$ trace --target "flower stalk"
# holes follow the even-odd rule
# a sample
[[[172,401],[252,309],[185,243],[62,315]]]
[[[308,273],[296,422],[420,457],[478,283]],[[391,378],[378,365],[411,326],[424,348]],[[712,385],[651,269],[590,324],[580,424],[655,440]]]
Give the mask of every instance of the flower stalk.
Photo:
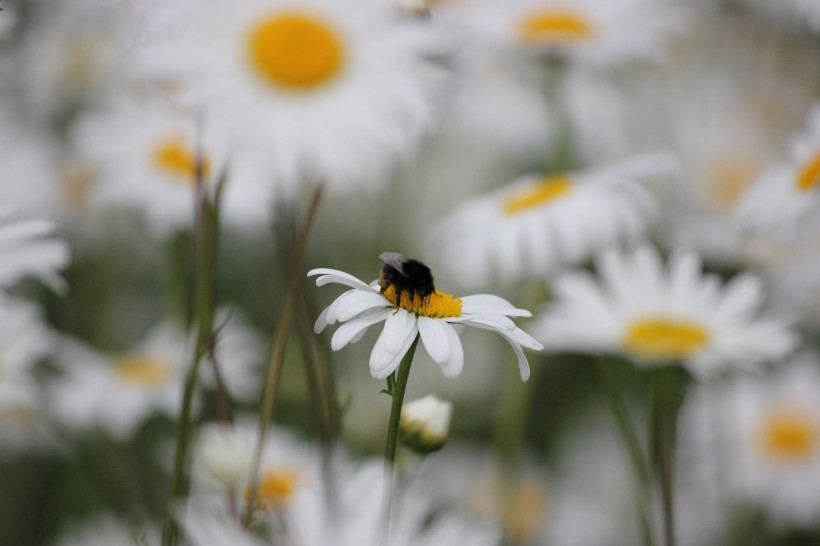
[[[196,331],[195,343],[185,382],[177,435],[168,512],[163,530],[162,546],[175,546],[179,540],[179,528],[173,513],[176,500],[187,497],[190,486],[189,479],[190,461],[189,446],[193,428],[192,410],[194,397],[198,383],[200,362],[213,345],[214,287],[215,268],[218,246],[219,218],[219,206],[222,190],[227,177],[225,173],[221,176],[211,198],[205,188],[201,153],[196,162],[195,186],[193,299],[192,310]]]
[[[313,227],[316,213],[323,191],[323,186],[319,184],[314,187],[309,200],[304,221],[294,246],[286,296],[281,309],[276,332],[272,341],[263,393],[259,418],[258,438],[251,465],[250,482],[250,494],[242,518],[245,525],[250,523],[258,490],[258,476],[264,442],[268,428],[273,416],[290,328],[297,309],[303,275],[301,270],[309,236]]]
[[[611,370],[612,362],[598,361],[597,368],[599,379],[607,402],[638,481],[638,505],[643,541],[646,546],[655,546],[655,537],[651,522],[650,494],[651,490],[651,476],[644,452],[633,424],[629,417],[623,398]]]
[[[674,491],[674,471],[678,412],[682,399],[681,370],[679,366],[668,366],[654,371],[651,380],[649,442],[654,468],[660,487],[663,515],[663,533],[665,546],[676,546]]]

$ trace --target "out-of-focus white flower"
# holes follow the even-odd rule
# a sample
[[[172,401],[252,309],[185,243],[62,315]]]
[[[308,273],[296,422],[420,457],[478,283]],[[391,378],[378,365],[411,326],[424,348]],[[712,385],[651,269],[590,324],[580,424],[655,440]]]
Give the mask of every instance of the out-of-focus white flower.
[[[444,76],[443,68],[429,57],[440,53],[442,43],[431,27],[397,15],[395,5],[377,0],[358,1],[355,8],[328,0],[312,0],[296,4],[282,0],[244,0],[233,2],[227,11],[218,0],[205,2],[194,0],[156,9],[155,26],[165,29],[165,37],[146,48],[145,69],[196,85],[194,94],[204,100],[206,114],[235,142],[237,169],[249,169],[260,183],[257,195],[264,202],[273,188],[290,193],[308,181],[324,181],[332,191],[380,186],[397,161],[407,157],[434,120],[434,101]]]
[[[795,238],[809,217],[820,210],[820,193],[817,188],[820,181],[820,105],[813,108],[808,117],[806,130],[793,143],[787,161],[775,163],[765,170],[758,181],[745,193],[737,207],[738,220],[744,225],[752,230],[777,236],[787,240]]]
[[[227,544],[250,546],[285,543],[297,546],[325,546],[329,544],[348,546],[379,543],[383,517],[382,494],[383,462],[373,461],[342,477],[334,487],[339,494],[335,505],[328,505],[327,484],[321,482],[300,489],[288,507],[273,514],[266,521],[267,535],[262,537],[249,534],[239,526],[236,518],[229,518],[225,512],[210,506],[189,507],[183,526],[189,539],[194,546],[223,546]],[[490,523],[474,521],[443,509],[415,493],[399,494],[393,501],[389,540],[395,546],[449,546],[455,544],[468,544],[472,546],[491,546],[500,544],[500,537],[496,528]]]
[[[218,500],[224,501],[226,492],[232,500],[236,511],[247,502],[250,491],[250,473],[253,456],[258,440],[258,428],[255,422],[246,419],[231,426],[215,423],[204,427],[200,434],[194,456],[194,474],[206,490],[216,491]],[[285,511],[303,488],[315,488],[320,479],[317,461],[305,443],[286,431],[279,429],[270,429],[266,435],[259,471],[256,503],[267,511]]]
[[[450,15],[463,18],[464,25],[475,30],[480,38],[503,48],[524,48],[545,54],[558,55],[579,63],[608,66],[635,61],[657,61],[664,57],[668,40],[680,31],[683,21],[681,14],[672,3],[650,0],[617,0],[606,2],[594,0],[518,0],[501,3],[486,0],[457,6]]]
[[[7,288],[23,278],[33,277],[43,281],[56,289],[64,289],[64,281],[56,272],[67,264],[69,259],[69,249],[65,242],[53,238],[54,224],[46,220],[11,220],[9,211],[0,212],[0,288]]]
[[[736,509],[744,503],[760,510],[772,525],[779,528],[814,527],[820,519],[820,392],[820,363],[815,355],[803,352],[786,365],[770,374],[740,377],[728,384],[693,397],[682,413],[682,431],[691,437],[693,456],[698,455],[698,465],[713,467],[724,488],[723,493]]]
[[[154,525],[132,525],[116,519],[112,516],[106,515],[93,520],[82,522],[76,522],[66,527],[52,544],[52,546],[134,546],[140,544],[156,544],[159,540],[159,533]]]
[[[342,284],[351,288],[324,310],[316,321],[315,331],[320,334],[328,325],[343,322],[333,335],[331,343],[332,350],[339,350],[362,337],[368,328],[382,321],[386,324],[370,355],[370,371],[373,378],[384,379],[394,372],[418,335],[430,356],[441,368],[446,377],[456,377],[461,373],[464,363],[463,348],[455,325],[466,325],[494,331],[509,343],[515,352],[522,380],[529,378],[529,365],[521,347],[539,350],[543,347],[538,342],[515,325],[511,317],[529,317],[531,312],[513,307],[508,301],[494,295],[482,294],[459,298],[437,291],[425,297],[418,293],[399,292],[401,300],[397,302],[397,286],[387,283],[381,292],[377,285],[371,286],[348,274],[334,269],[313,269],[307,276],[319,276],[316,282],[317,286],[333,283]]]
[[[88,160],[96,175],[95,184],[88,197],[93,206],[103,208],[112,206],[137,210],[146,216],[149,229],[161,235],[192,225],[198,160],[205,191],[210,191],[228,169],[229,143],[217,134],[207,119],[197,120],[193,112],[160,100],[144,101],[122,99],[88,114],[80,122],[75,133],[75,142],[81,156]],[[221,217],[230,225],[260,225],[269,213],[267,203],[246,190],[247,181],[229,177],[222,193]]]
[[[701,273],[700,257],[682,249],[673,253],[666,268],[655,248],[642,246],[630,251],[612,250],[604,253],[597,261],[596,268],[601,278],[597,280],[585,272],[566,273],[554,285],[555,299],[537,320],[537,335],[548,350],[622,354],[641,365],[656,366],[679,363],[700,379],[732,367],[753,369],[761,363],[781,358],[795,346],[796,338],[785,317],[761,315],[764,296],[762,281],[751,274],[740,274],[722,287],[718,276]]]
[[[741,3],[748,5],[761,12],[761,14],[770,17],[775,17],[785,21],[789,21],[803,24],[807,26],[815,32],[820,32],[820,5],[814,0],[779,0],[774,2],[770,0],[735,0]]]
[[[54,349],[55,341],[54,335],[44,325],[38,309],[27,302],[3,298],[0,301],[0,454],[17,453],[35,450],[51,450],[58,446],[55,433],[47,421],[45,409],[47,399],[41,387],[32,374],[33,367],[41,359],[51,354]]]
[[[76,342],[66,340],[58,355],[58,360],[67,376],[54,384],[52,398],[55,408],[55,417],[71,428],[81,430],[96,426],[100,427],[117,439],[126,440],[133,436],[141,423],[156,411],[171,416],[177,415],[181,403],[182,383],[190,358],[183,329],[167,321],[158,325],[148,333],[144,340],[131,349],[115,356],[103,355]],[[217,339],[215,356],[229,395],[235,393],[231,386],[236,383],[247,386],[254,380],[242,376],[254,373],[250,367],[258,361],[243,360],[250,355],[246,353],[231,354]],[[211,363],[206,355],[200,365],[205,385],[213,386],[213,377],[209,370]],[[221,331],[224,336],[229,336],[230,324]],[[246,389],[245,395],[259,395]]]
[[[453,404],[447,401],[443,401],[434,395],[430,395],[407,403],[403,405],[400,418],[400,431],[403,444],[420,453],[426,454],[437,450],[444,446],[448,437]]]
[[[594,253],[622,241],[634,241],[642,235],[655,212],[654,202],[639,180],[667,175],[674,170],[675,161],[664,154],[636,158],[610,167],[558,176],[530,175],[488,195],[467,201],[440,224],[433,235],[440,257],[452,276],[457,269],[461,271],[456,277],[470,287],[485,287],[494,282],[513,283],[528,277],[549,275],[566,266],[586,260]]]
[[[19,54],[14,60],[19,65],[15,84],[20,86],[25,102],[33,113],[45,120],[54,121],[50,117],[64,115],[66,110],[74,109],[99,97],[103,90],[111,88],[113,83],[121,81],[132,62],[123,62],[136,42],[140,27],[133,11],[112,5],[109,0],[75,0],[69,4],[58,0],[46,0],[38,5],[28,23]]]

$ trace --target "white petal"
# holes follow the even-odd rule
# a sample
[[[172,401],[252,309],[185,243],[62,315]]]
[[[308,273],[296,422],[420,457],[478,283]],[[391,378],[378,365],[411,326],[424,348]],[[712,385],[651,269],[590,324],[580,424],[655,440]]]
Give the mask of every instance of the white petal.
[[[415,317],[402,308],[389,314],[386,320],[383,335],[383,342],[385,347],[388,352],[393,353],[397,352],[404,342],[404,338],[408,329],[407,326],[409,321],[415,321]]]
[[[446,319],[449,322],[467,324],[480,324],[488,326],[494,329],[511,331],[516,328],[515,324],[512,320],[505,316],[499,315],[480,315],[476,316],[465,316]]]
[[[345,285],[354,288],[364,290],[371,290],[371,287],[362,281],[351,275],[343,272],[332,269],[314,269],[309,272],[308,276],[322,275],[316,280],[316,286],[323,286],[330,283],[336,283]]]
[[[445,323],[445,331],[449,339],[449,344],[450,352],[449,357],[446,363],[440,365],[444,375],[449,378],[456,377],[461,374],[464,364],[464,356],[463,349],[459,335],[453,327]]]
[[[344,322],[354,318],[361,313],[376,308],[383,308],[391,305],[389,301],[379,294],[371,291],[352,290],[344,294],[337,300],[335,309],[337,320]]]
[[[328,312],[331,306],[329,306],[321,312],[314,325],[314,333],[319,334],[328,326],[328,322],[327,315],[328,317]]]
[[[371,376],[377,379],[383,379],[389,376],[398,366],[413,342],[418,332],[416,321],[414,319],[410,324],[412,325],[410,330],[407,334],[400,350],[392,356],[386,353],[383,346],[380,342],[382,338],[381,336],[374,347],[370,359],[370,366]]]
[[[373,314],[350,321],[340,326],[334,334],[331,340],[331,348],[335,351],[340,350],[355,339],[359,334],[363,334],[366,329],[378,322],[385,320],[392,311],[388,309],[387,310],[379,311]]]
[[[418,326],[422,341],[428,354],[429,354],[433,361],[440,365],[446,362],[450,355],[449,338],[445,329],[452,329],[443,321],[425,317],[418,317]]]
[[[506,300],[497,296],[486,294],[474,295],[462,297],[462,313],[469,314],[496,314],[510,316],[515,316],[528,317],[532,316],[530,312],[526,310],[516,308]]]

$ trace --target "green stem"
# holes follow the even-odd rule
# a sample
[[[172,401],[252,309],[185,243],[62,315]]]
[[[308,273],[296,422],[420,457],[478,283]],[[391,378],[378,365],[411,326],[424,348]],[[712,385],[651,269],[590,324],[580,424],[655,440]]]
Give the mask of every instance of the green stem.
[[[312,230],[316,213],[323,189],[323,185],[316,185],[311,195],[302,228],[296,241],[292,259],[288,288],[277,324],[277,329],[272,342],[263,392],[259,419],[258,438],[251,466],[250,495],[243,514],[243,523],[248,526],[252,518],[254,503],[258,490],[257,480],[266,433],[273,415],[290,327],[297,307],[303,275],[302,266],[309,236]]]
[[[643,541],[646,546],[654,546],[654,534],[651,523],[650,512],[650,472],[638,436],[630,419],[622,396],[611,370],[612,363],[601,361],[596,363],[600,381],[607,401],[637,478],[639,482],[638,487],[639,497],[638,501],[639,515],[641,522]]]
[[[413,359],[420,336],[417,334],[408,351],[403,358],[395,375],[395,382],[388,381],[388,393],[392,396],[391,410],[388,425],[384,459],[383,509],[382,534],[381,546],[387,546],[389,541],[389,528],[392,500],[393,482],[395,478],[395,464],[399,433],[400,417]]]
[[[174,513],[176,500],[187,496],[189,488],[189,444],[193,429],[192,408],[199,375],[199,365],[203,356],[212,344],[213,312],[213,292],[218,236],[218,215],[219,191],[212,203],[206,195],[200,174],[197,179],[196,192],[193,289],[193,313],[196,325],[196,334],[195,347],[189,363],[184,389],[182,404],[176,438],[176,447],[169,505],[164,527],[162,541],[163,546],[175,546],[179,540],[179,530]]]
[[[545,92],[553,130],[550,136],[552,146],[548,152],[546,170],[547,174],[562,174],[568,171],[572,166],[572,129],[566,102],[566,83],[567,63],[560,59],[550,59],[546,61],[544,74],[545,82]]]
[[[651,437],[650,443],[654,465],[654,469],[660,483],[663,512],[665,546],[675,546],[674,487],[674,461],[677,426],[677,416],[681,400],[680,370],[678,366],[669,366],[654,371],[651,379],[650,424],[649,430]]]
[[[392,393],[392,398],[391,411],[389,420],[385,450],[385,462],[386,468],[390,468],[391,475],[392,477],[392,468],[395,462],[398,440],[400,417],[411,367],[415,352],[419,339],[418,333],[415,339],[400,364],[396,376],[396,381]]]

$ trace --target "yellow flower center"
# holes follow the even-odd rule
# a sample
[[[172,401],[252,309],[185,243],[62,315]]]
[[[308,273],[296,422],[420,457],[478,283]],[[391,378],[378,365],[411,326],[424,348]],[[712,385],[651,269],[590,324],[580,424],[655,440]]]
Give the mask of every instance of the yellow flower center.
[[[453,296],[437,291],[424,298],[416,294],[410,294],[402,291],[400,304],[396,302],[396,291],[395,286],[390,285],[381,293],[395,306],[400,307],[414,314],[434,318],[440,318],[457,317],[461,316],[462,300]]]
[[[77,210],[84,210],[86,207],[90,190],[94,179],[93,172],[87,165],[71,164],[66,167],[61,178],[62,182],[62,195],[68,205]]]
[[[283,507],[291,498],[302,481],[301,475],[294,471],[288,470],[266,471],[261,478],[258,489],[258,497],[261,503],[268,509],[277,509]]]
[[[479,484],[471,497],[470,505],[478,516],[484,518],[498,518],[512,543],[529,543],[535,537],[544,518],[549,505],[549,496],[543,485],[535,481],[524,478],[522,482],[512,483],[499,477],[494,481],[486,481]]]
[[[709,182],[708,195],[713,206],[719,211],[728,212],[734,209],[739,199],[755,179],[761,167],[748,157],[737,154],[731,154],[725,157],[716,160],[710,167],[706,176]]]
[[[814,452],[817,446],[818,434],[818,424],[811,416],[796,410],[780,410],[768,418],[762,429],[760,439],[764,452],[772,459],[795,462],[808,459]]]
[[[160,385],[170,376],[168,368],[165,362],[155,357],[140,355],[127,355],[117,359],[114,364],[115,370],[120,379],[127,383],[148,387]]]
[[[336,30],[321,19],[309,14],[291,12],[274,15],[260,21],[251,31],[247,43],[249,60],[258,73],[270,84],[296,91],[308,91],[329,83],[341,70],[344,63],[344,45]]]
[[[33,408],[22,406],[11,406],[0,409],[0,422],[8,424],[27,426],[31,426],[35,420],[36,414]]]
[[[173,136],[162,141],[154,148],[153,155],[154,164],[166,173],[185,181],[191,183],[195,182],[196,174],[197,160],[195,155],[186,144],[185,139],[178,136]],[[210,162],[207,157],[203,157],[202,162],[202,171],[203,177],[207,178],[210,173]]]
[[[539,206],[551,201],[559,198],[568,192],[573,188],[573,183],[570,178],[563,176],[546,177],[534,184],[509,196],[502,204],[502,209],[505,214],[510,215],[532,208]]]
[[[709,339],[709,332],[702,326],[692,322],[659,317],[637,321],[630,326],[623,341],[625,348],[629,351],[643,358],[658,359],[677,359],[687,357],[707,344]]]
[[[797,179],[795,182],[797,189],[802,192],[807,192],[813,190],[820,181],[820,151],[815,156],[802,167],[798,174]]]
[[[582,14],[570,9],[549,9],[528,14],[518,22],[518,34],[522,42],[526,44],[576,42],[591,37],[594,33],[594,25]]]

